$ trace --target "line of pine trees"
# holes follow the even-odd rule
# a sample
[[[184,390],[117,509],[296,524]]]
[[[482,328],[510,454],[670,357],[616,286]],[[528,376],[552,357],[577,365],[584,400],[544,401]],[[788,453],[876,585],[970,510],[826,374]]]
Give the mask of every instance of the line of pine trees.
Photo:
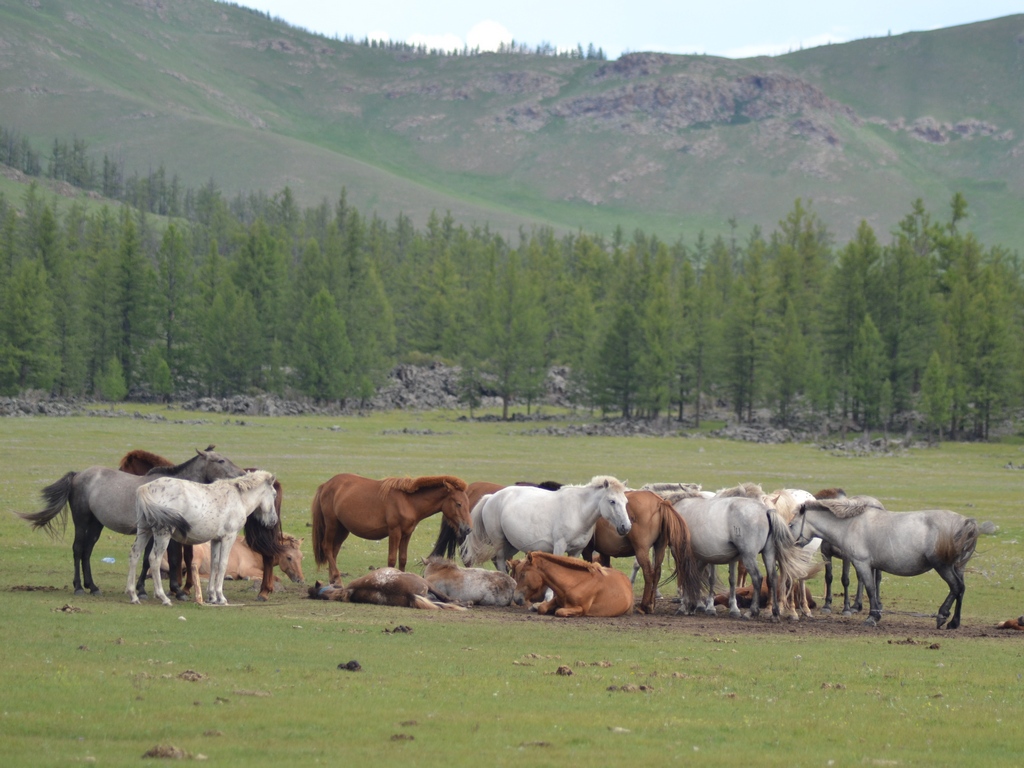
[[[937,435],[982,438],[1021,407],[1024,360],[1024,282],[1018,257],[1000,246],[986,247],[964,228],[968,204],[957,194],[945,216],[933,217],[918,200],[884,241],[865,222],[847,244],[838,247],[822,221],[800,199],[772,233],[752,232],[670,244],[639,231],[605,238],[582,233],[560,236],[545,228],[520,233],[517,241],[434,214],[420,230],[405,215],[392,222],[358,212],[345,197],[301,210],[289,189],[227,200],[212,182],[182,195],[177,218],[159,219],[128,205],[91,211],[75,202],[64,213],[33,184],[18,204],[0,195],[0,392],[11,394],[30,389],[117,399],[145,394],[172,397],[260,392],[299,393],[324,401],[369,398],[397,361],[439,359],[460,364],[464,402],[473,407],[483,391],[500,396],[506,407],[538,400],[551,365],[570,367],[572,397],[580,406],[632,418],[674,417],[700,420],[706,400],[727,402],[742,422],[767,407],[782,426],[809,412],[847,419],[866,429],[893,428],[917,413]]]

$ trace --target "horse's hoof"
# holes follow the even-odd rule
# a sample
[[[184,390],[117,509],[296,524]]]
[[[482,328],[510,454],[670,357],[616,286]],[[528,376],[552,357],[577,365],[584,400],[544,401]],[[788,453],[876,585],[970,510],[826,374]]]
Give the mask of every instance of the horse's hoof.
[[[140,600],[147,600],[149,599],[149,595],[143,592],[138,594],[138,596]]]
[[[260,602],[267,602],[268,600],[267,596],[261,594],[257,596],[257,601]]]
[[[136,605],[140,604],[140,601],[137,599],[139,598],[134,598],[130,600],[130,604]]]
[[[845,617],[849,617],[853,615],[853,612],[850,610],[844,610],[841,614]]]
[[[832,610],[830,606],[825,606],[820,609],[821,613],[831,614]]]
[[[870,617],[863,622],[865,626],[873,627],[877,626],[877,621],[874,617]]]

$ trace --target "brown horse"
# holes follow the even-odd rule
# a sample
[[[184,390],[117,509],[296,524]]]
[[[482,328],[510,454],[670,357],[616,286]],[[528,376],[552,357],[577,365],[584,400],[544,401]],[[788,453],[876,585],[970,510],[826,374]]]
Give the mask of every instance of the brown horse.
[[[264,575],[262,557],[250,548],[243,537],[237,537],[229,552],[225,578],[231,580],[238,579],[245,580],[262,579]],[[305,582],[301,566],[303,555],[301,549],[302,539],[283,532],[281,536],[283,552],[273,562],[292,582],[299,583]],[[210,551],[209,542],[194,546],[194,564],[199,575],[210,576]],[[279,580],[275,577],[275,586]]]
[[[167,549],[169,577],[171,589],[178,599],[186,599],[187,595],[192,593],[194,586],[193,547],[179,545],[172,537]],[[275,505],[278,520],[275,541],[262,541],[269,537],[261,536],[259,547],[262,554],[263,568],[261,590],[257,598],[260,601],[266,601],[273,587],[274,578],[273,571],[276,560],[285,554],[285,547],[281,539],[281,511],[283,499],[283,490],[279,481],[275,479],[273,486],[276,494]],[[148,451],[137,449],[129,452],[122,458],[119,469],[124,472],[136,475],[147,475],[153,468],[173,466],[172,462],[163,457]],[[183,563],[185,570],[184,588],[181,585]],[[214,446],[210,445],[206,451],[212,451]],[[250,473],[254,468],[246,468]],[[201,599],[197,590],[197,598]],[[246,528],[250,527],[247,521]]]
[[[693,555],[688,525],[675,511],[671,504],[654,492],[643,490],[627,491],[627,513],[632,524],[630,531],[624,536],[620,536],[611,524],[602,518],[598,518],[593,538],[583,552],[584,559],[590,561],[594,552],[598,554],[602,565],[609,566],[611,557],[635,557],[644,575],[644,591],[640,606],[642,613],[650,614],[654,613],[656,592],[661,576],[661,570],[666,550],[670,548],[675,562],[675,574],[680,594],[687,594],[695,603],[700,594],[702,571]],[[653,563],[650,556],[652,547],[654,551]]]
[[[465,608],[451,602],[450,598],[435,588],[421,576],[391,568],[380,568],[351,581],[348,586],[325,584],[318,581],[308,591],[310,599],[316,599],[435,610],[439,609],[466,610]]]
[[[446,524],[463,537],[471,530],[470,505],[466,494],[467,484],[459,478],[445,475],[414,478],[398,477],[376,480],[353,474],[338,474],[318,487],[311,505],[313,536],[313,552],[317,565],[328,564],[331,584],[340,584],[337,556],[343,543],[350,533],[364,539],[379,540],[387,537],[389,542],[388,567],[405,570],[409,540],[418,523],[426,517],[442,512]]]
[[[524,560],[514,561],[512,572],[517,585],[513,600],[518,605],[541,599],[549,587],[555,596],[550,600],[534,605],[538,613],[544,615],[552,613],[557,617],[591,616],[611,617],[633,612],[633,587],[627,576],[618,570],[576,558],[536,551],[528,553]]]

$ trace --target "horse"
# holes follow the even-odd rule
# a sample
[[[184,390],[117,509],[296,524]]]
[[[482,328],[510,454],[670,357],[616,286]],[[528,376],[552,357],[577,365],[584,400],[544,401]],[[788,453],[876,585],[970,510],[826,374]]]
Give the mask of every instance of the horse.
[[[515,573],[516,587],[513,600],[518,605],[540,600],[550,588],[554,596],[550,599],[531,606],[541,615],[553,614],[559,617],[589,616],[608,617],[632,613],[634,605],[633,587],[627,576],[618,570],[578,558],[534,551],[527,554],[524,560],[516,562]]]
[[[966,564],[974,554],[979,534],[977,521],[947,510],[929,510],[897,513],[886,510],[879,500],[866,496],[804,502],[790,525],[791,532],[801,541],[817,536],[837,546],[851,561],[868,594],[870,610],[866,625],[875,626],[881,619],[882,609],[876,573],[885,572],[901,576],[915,576],[934,569],[949,586],[949,593],[939,608],[936,617],[936,628],[941,629],[948,619],[948,629],[959,628],[965,585],[963,574]],[[955,600],[955,609],[951,619],[949,611]]]
[[[350,581],[348,587],[331,584],[324,584],[318,581],[308,590],[309,598],[316,599],[434,610],[442,609],[463,611],[467,609],[452,602],[448,596],[434,587],[425,579],[417,574],[389,567],[372,570],[369,574]]]
[[[1010,619],[999,623],[996,627],[998,629],[1005,629],[1017,631],[1024,631],[1024,614],[1015,619]]]
[[[821,554],[825,564],[824,580],[826,589],[822,608],[822,613],[832,613],[831,607],[833,596],[832,586],[833,582],[833,558],[839,558],[842,564],[841,577],[841,582],[844,592],[844,604],[842,615],[850,616],[855,612],[860,612],[863,606],[862,601],[864,586],[863,582],[858,578],[856,593],[852,605],[850,598],[850,574],[851,562],[838,547],[828,542],[823,541],[821,547]],[[818,491],[814,495],[817,500],[828,499],[845,498],[848,494],[841,488],[830,488]],[[875,573],[874,578],[877,585],[880,581],[880,574]]]
[[[34,529],[45,528],[52,537],[57,535],[57,518],[61,513],[61,534],[67,525],[66,508],[70,508],[75,530],[73,548],[74,570],[74,593],[83,596],[87,588],[92,595],[102,594],[100,588],[94,583],[91,570],[91,555],[104,527],[125,535],[136,535],[135,493],[139,487],[160,477],[175,477],[202,483],[209,483],[222,478],[235,478],[245,474],[243,470],[211,447],[205,451],[197,450],[195,456],[181,464],[159,468],[151,475],[139,476],[100,466],[94,466],[79,472],[68,472],[59,480],[44,488],[41,493],[47,507],[38,512],[18,515],[31,523]],[[144,583],[141,578],[136,590],[144,595]]]
[[[226,568],[225,579],[230,580],[238,579],[245,580],[264,579],[264,570],[262,556],[254,552],[245,541],[244,537],[237,537],[230,549]],[[295,583],[304,583],[301,565],[303,555],[301,549],[302,539],[283,532],[281,536],[282,552],[273,559],[273,565],[278,567]],[[211,568],[210,546],[208,542],[194,545],[194,565],[199,575],[209,576]],[[275,585],[280,580],[275,577]],[[166,557],[164,563],[168,562]]]
[[[566,553],[577,557],[592,537],[596,521],[602,517],[608,520],[620,535],[626,535],[632,527],[627,512],[626,488],[622,482],[610,476],[595,476],[586,486],[567,485],[554,492],[530,486],[509,486],[484,497],[472,510],[473,528],[459,549],[464,564],[469,567],[493,558],[498,571],[507,572],[506,561],[517,552],[538,550],[558,554]]]
[[[183,546],[172,539],[167,550],[168,570],[171,590],[178,599],[185,600],[193,589],[192,547]],[[136,449],[126,454],[121,461],[120,470],[132,474],[145,475],[159,468],[173,465],[168,459],[148,451]],[[267,548],[266,554],[262,555],[262,565],[263,569],[261,587],[257,600],[266,602],[274,582],[273,568],[285,555],[289,545],[282,537],[280,546]],[[283,490],[280,482],[275,479],[274,487],[276,495],[275,508],[280,522],[283,499]],[[182,563],[184,563],[185,575],[184,586],[181,586],[182,576]],[[256,468],[245,468],[245,472],[253,472]],[[201,602],[201,593],[197,591],[197,597]],[[213,450],[212,445],[206,450]]]
[[[429,556],[449,559],[453,558],[464,537],[460,538],[455,530],[447,526],[441,526],[438,537],[434,547]],[[505,487],[504,485],[486,481],[476,481],[468,485],[466,490],[469,501],[469,510],[473,509],[483,496],[493,493]],[[530,486],[552,491],[561,488],[562,484],[555,481],[544,481],[536,484],[525,481],[516,481],[515,486]]]
[[[516,583],[510,576],[496,571],[479,568],[459,568],[455,562],[449,559],[431,556],[424,561],[424,578],[437,590],[462,603],[489,606],[510,606]]]
[[[134,581],[139,559],[151,537],[155,542],[150,557],[150,567],[156,595],[164,605],[171,605],[171,601],[164,592],[160,575],[160,561],[171,537],[188,546],[210,541],[211,565],[208,600],[211,604],[226,605],[223,586],[229,550],[239,531],[244,527],[248,541],[274,541],[279,521],[275,507],[274,474],[258,470],[232,479],[219,480],[209,485],[201,485],[166,476],[140,486],[136,493],[137,535],[131,551],[126,590],[133,604],[139,603]]]
[[[364,539],[379,540],[387,537],[389,542],[388,566],[405,570],[409,540],[418,523],[425,518],[440,511],[446,523],[464,537],[472,525],[465,480],[446,475],[411,478],[394,477],[376,480],[353,474],[338,474],[317,488],[311,506],[313,537],[313,551],[317,565],[328,564],[331,584],[340,583],[337,556],[342,544],[350,533]]]
[[[650,614],[654,613],[656,592],[661,576],[661,570],[666,550],[671,550],[675,563],[674,575],[677,579],[678,593],[689,595],[694,602],[699,595],[702,575],[692,551],[689,527],[664,498],[649,490],[631,490],[626,492],[627,512],[631,525],[629,532],[623,537],[602,517],[597,520],[593,537],[583,551],[584,559],[590,561],[596,552],[601,564],[608,567],[612,557],[634,557],[644,576],[644,590],[640,605],[641,613]],[[650,555],[652,547],[654,551],[653,562]]]
[[[720,491],[711,498],[706,498],[701,491],[682,491],[668,495],[668,500],[689,525],[693,551],[697,559],[707,564],[709,595],[704,609],[707,614],[714,614],[714,565],[730,563],[730,616],[737,618],[742,615],[736,601],[736,562],[741,559],[750,575],[755,595],[760,593],[762,577],[757,565],[758,553],[762,558],[772,599],[772,621],[779,621],[780,612],[775,570],[777,564],[783,585],[806,577],[810,571],[810,555],[799,548],[792,534],[776,510],[764,503],[764,494],[759,485],[746,483],[734,488]],[[751,617],[759,616],[759,601],[754,600],[750,608]],[[679,613],[690,613],[693,609],[684,598]]]

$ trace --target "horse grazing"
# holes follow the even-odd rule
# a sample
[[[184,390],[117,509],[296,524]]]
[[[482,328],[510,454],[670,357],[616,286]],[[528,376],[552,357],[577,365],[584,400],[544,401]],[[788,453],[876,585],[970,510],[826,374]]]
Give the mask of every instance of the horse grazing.
[[[379,540],[387,537],[389,542],[388,566],[405,570],[409,540],[418,523],[427,517],[441,511],[445,522],[463,537],[472,527],[465,480],[447,475],[412,478],[395,477],[376,480],[353,474],[338,474],[318,487],[312,502],[313,551],[317,565],[328,564],[331,584],[340,583],[337,555],[343,543],[350,533],[364,539]]]
[[[431,556],[424,561],[424,578],[438,591],[461,603],[489,606],[507,606],[511,604],[516,582],[509,576],[496,571],[479,568],[460,568],[453,560]]]
[[[86,589],[96,596],[101,592],[93,580],[91,569],[91,555],[104,527],[125,535],[136,535],[136,489],[157,479],[158,475],[139,476],[100,466],[94,466],[79,472],[68,472],[60,479],[41,491],[46,506],[42,511],[18,515],[31,523],[34,529],[44,528],[54,537],[57,532],[56,518],[62,513],[60,532],[66,527],[66,507],[70,508],[75,530],[73,549],[75,595],[84,595]],[[185,462],[160,469],[161,476],[174,477],[201,483],[210,483],[219,479],[243,476],[245,472],[224,456],[209,449],[203,451],[197,450],[195,456]],[[136,590],[144,595],[144,583],[141,578]]]
[[[514,569],[516,588],[513,600],[517,605],[540,600],[549,588],[553,593],[553,598],[533,606],[540,615],[554,614],[559,617],[590,616],[606,617],[623,615],[633,612],[633,587],[627,576],[618,570],[576,558],[535,551],[528,553],[523,561],[517,561]]]
[[[896,513],[886,510],[878,500],[867,496],[805,502],[789,526],[801,542],[817,536],[839,548],[851,561],[868,593],[870,612],[865,624],[873,626],[881,620],[882,608],[875,571],[902,576],[915,576],[934,569],[949,586],[949,594],[938,609],[936,626],[941,629],[948,619],[948,629],[956,629],[960,624],[961,609],[965,586],[963,574],[966,564],[974,553],[979,533],[976,520],[947,510],[931,510]],[[951,620],[949,611],[955,600],[955,609]]]
[[[590,540],[597,520],[602,517],[609,521],[618,534],[626,535],[632,526],[628,517],[624,483],[610,476],[595,476],[587,485],[562,487],[554,492],[530,486],[509,486],[482,498],[472,511],[473,528],[459,549],[465,566],[473,566],[493,557],[497,571],[507,572],[506,562],[514,553],[537,550],[557,554],[579,555]]]
[[[318,581],[308,590],[310,599],[316,599],[434,610],[442,609],[453,610],[466,610],[464,607],[454,604],[449,597],[435,588],[424,578],[414,573],[405,572],[390,567],[373,570],[366,575],[353,580],[346,586],[329,584],[325,585]]]
[[[193,589],[193,556],[192,547],[181,545],[172,539],[167,550],[168,570],[171,590],[178,599],[185,600]],[[138,449],[129,452],[122,458],[120,467],[121,471],[139,475],[162,474],[162,468],[171,466],[172,462],[152,452]],[[261,587],[257,600],[266,601],[275,579],[273,569],[284,558],[288,556],[289,546],[282,532],[278,530],[280,543],[278,547],[267,546],[262,558],[263,569]],[[275,506],[279,521],[278,526],[279,530],[283,498],[283,490],[280,482],[275,479],[274,486],[276,495]],[[182,586],[182,564],[186,575]],[[253,472],[256,468],[245,468],[245,472]],[[197,591],[197,597],[201,602],[201,594]],[[210,445],[207,450],[213,450],[214,446]]]
[[[742,560],[751,578],[755,594],[760,593],[762,577],[757,565],[757,555],[762,557],[772,599],[772,620],[779,621],[780,612],[775,570],[777,564],[782,584],[788,584],[807,577],[810,572],[810,554],[798,547],[792,534],[776,510],[764,503],[764,494],[759,485],[748,483],[721,491],[708,499],[699,491],[683,491],[667,496],[673,506],[689,525],[693,552],[698,559],[707,565],[709,594],[704,609],[706,613],[714,614],[714,565],[728,563],[730,567],[730,593],[729,614],[734,617],[742,616],[736,601],[736,562]],[[689,604],[684,597],[679,613],[692,612],[696,606]],[[749,614],[755,618],[760,612],[759,601],[752,601]]]
[[[245,580],[264,579],[263,557],[252,550],[243,537],[237,537],[231,547],[228,557],[225,575],[226,580]],[[302,539],[286,533],[281,533],[282,552],[273,559],[273,565],[277,567],[295,583],[304,583],[304,578],[301,565],[303,555],[301,549]],[[199,576],[209,576],[211,571],[210,546],[208,542],[194,545],[194,564]],[[275,586],[280,580],[275,577]],[[273,586],[271,591],[277,590]]]
[[[627,512],[631,525],[629,532],[623,537],[603,517],[597,520],[593,537],[583,551],[584,560],[591,560],[594,553],[599,555],[601,564],[608,567],[612,557],[634,557],[644,576],[644,590],[639,609],[649,615],[654,612],[657,587],[661,578],[661,571],[666,549],[671,551],[675,564],[675,571],[668,578],[677,577],[678,594],[687,594],[694,603],[699,596],[702,573],[693,554],[688,525],[665,499],[650,490],[632,490],[626,492]],[[654,551],[653,562],[650,555],[652,547]]]
[[[279,522],[275,506],[274,474],[258,470],[233,479],[221,480],[209,485],[201,485],[174,478],[160,478],[139,487],[136,494],[137,524],[138,532],[131,553],[126,591],[134,604],[139,602],[134,582],[139,559],[151,538],[155,540],[150,559],[150,567],[156,596],[166,605],[172,604],[164,592],[160,575],[160,562],[171,537],[183,544],[193,545],[210,541],[211,571],[208,596],[211,604],[226,605],[223,586],[229,550],[239,532],[244,526],[247,540],[257,549],[261,549],[259,542],[276,546],[276,528]]]

